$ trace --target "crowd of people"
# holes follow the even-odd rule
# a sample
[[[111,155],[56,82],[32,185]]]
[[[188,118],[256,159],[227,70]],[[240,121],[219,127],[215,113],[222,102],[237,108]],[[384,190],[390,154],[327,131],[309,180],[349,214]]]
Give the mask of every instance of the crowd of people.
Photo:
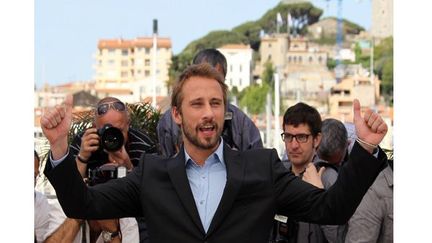
[[[35,242],[248,242],[393,242],[393,166],[379,146],[387,131],[387,125],[378,114],[369,109],[362,114],[359,101],[354,100],[354,130],[350,130],[340,121],[333,119],[322,120],[318,111],[310,105],[300,102],[288,108],[284,114],[281,137],[285,145],[286,158],[281,161],[275,149],[264,148],[258,129],[247,115],[234,105],[228,103],[228,89],[224,82],[227,71],[226,58],[216,49],[204,49],[195,56],[192,63],[179,77],[172,92],[170,109],[163,114],[157,126],[158,141],[152,141],[146,133],[130,126],[130,116],[126,105],[114,96],[101,99],[95,106],[93,126],[80,133],[69,144],[68,135],[72,120],[72,96],[68,96],[63,104],[53,107],[41,117],[42,130],[51,145],[44,172],[56,192],[61,216],[52,216],[54,211],[39,192],[35,192]],[[35,152],[35,179],[38,172]]]

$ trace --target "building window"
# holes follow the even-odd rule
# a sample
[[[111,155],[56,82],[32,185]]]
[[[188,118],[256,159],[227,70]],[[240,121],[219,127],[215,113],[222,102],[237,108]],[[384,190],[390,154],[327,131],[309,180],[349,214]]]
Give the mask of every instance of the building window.
[[[243,79],[239,78],[239,86],[242,86],[242,80]]]
[[[318,62],[321,63],[322,63],[322,57],[320,55],[318,58]]]
[[[234,85],[233,84],[233,81],[231,77],[230,79],[230,86]]]
[[[127,56],[128,54],[128,50],[126,49],[122,49],[122,56]]]
[[[150,59],[145,59],[145,66],[150,66]]]
[[[313,59],[312,56],[309,56],[309,63],[312,63]]]
[[[109,49],[108,50],[108,54],[115,54],[115,49],[111,48]]]
[[[109,59],[108,61],[108,65],[114,65],[115,64],[115,60],[113,59]]]
[[[302,63],[302,56],[299,56],[298,60],[299,58],[299,63]]]
[[[126,67],[124,66],[128,66],[128,61],[126,60],[122,60],[121,62],[121,66]]]
[[[128,76],[128,72],[126,71],[122,71],[121,73],[121,77],[127,77]]]
[[[297,61],[297,57],[295,55],[293,58],[293,62],[296,63]]]
[[[239,66],[239,71],[242,72],[242,65]]]
[[[150,48],[145,48],[145,54],[150,54]]]
[[[150,71],[149,70],[145,70],[145,77],[151,76],[150,75]]]
[[[270,49],[272,47],[271,43],[269,43],[268,46]]]
[[[116,75],[118,73],[113,70],[109,70],[107,73],[107,77],[110,78],[114,78]]]
[[[271,54],[269,54],[267,60],[271,60]]]
[[[288,63],[291,63],[292,59],[292,57],[290,55],[288,58]]]

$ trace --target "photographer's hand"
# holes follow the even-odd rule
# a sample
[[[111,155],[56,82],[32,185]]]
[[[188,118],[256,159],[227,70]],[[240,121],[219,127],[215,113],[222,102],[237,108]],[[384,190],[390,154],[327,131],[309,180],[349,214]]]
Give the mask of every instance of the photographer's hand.
[[[97,133],[97,129],[95,128],[88,128],[84,133],[81,139],[81,142],[79,154],[82,159],[87,160],[89,159],[92,153],[96,151],[99,147],[99,137]]]
[[[133,165],[126,150],[124,146],[121,146],[123,147],[119,150],[114,152],[109,152],[108,155],[109,161],[112,163],[116,163],[114,164],[125,166],[128,170],[132,170],[133,166]]]
[[[86,172],[87,166],[86,161],[87,163],[90,158],[92,153],[96,151],[99,147],[99,137],[97,133],[97,129],[95,128],[88,128],[84,133],[81,139],[81,143],[80,148],[78,155],[76,159],[77,166],[83,178],[86,177]]]

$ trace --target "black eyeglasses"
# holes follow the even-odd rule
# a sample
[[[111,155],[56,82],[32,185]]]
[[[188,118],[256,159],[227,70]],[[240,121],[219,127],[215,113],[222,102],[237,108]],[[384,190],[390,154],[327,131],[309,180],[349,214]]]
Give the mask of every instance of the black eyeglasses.
[[[126,107],[124,103],[120,101],[113,101],[115,102],[110,102],[101,104],[97,106],[96,113],[99,116],[101,116],[107,113],[110,108],[110,107],[115,110],[120,112],[124,112],[126,109]]]
[[[294,135],[289,133],[281,133],[281,137],[284,142],[292,142],[294,138],[295,138],[298,143],[306,143],[308,141],[308,137],[312,134],[298,134]]]

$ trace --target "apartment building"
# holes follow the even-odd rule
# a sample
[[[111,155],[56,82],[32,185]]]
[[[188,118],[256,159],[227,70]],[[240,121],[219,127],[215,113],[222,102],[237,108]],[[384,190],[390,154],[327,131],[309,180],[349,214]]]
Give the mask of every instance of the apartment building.
[[[380,81],[375,75],[373,80],[367,76],[356,76],[351,76],[344,79],[333,87],[329,96],[329,113],[331,116],[338,117],[343,120],[352,120],[353,113],[352,109],[353,101],[355,98],[359,100],[362,107],[368,107],[372,108],[376,105],[380,95],[379,84],[380,86]]]
[[[101,90],[100,94],[111,95],[110,90],[115,90],[122,89],[134,96],[147,97],[153,95],[153,84],[155,84],[156,96],[167,96],[168,92],[166,84],[169,78],[168,72],[172,56],[172,46],[170,38],[157,37],[157,49],[156,53],[154,53],[152,37],[140,37],[132,40],[118,39],[105,39],[99,40],[97,53],[95,55],[96,62],[94,67],[95,71],[96,90]]]
[[[247,87],[251,84],[252,77],[252,73],[251,69],[252,65],[252,55],[253,51],[249,45],[237,44],[229,44],[223,46],[217,49],[227,58],[227,73],[225,82],[228,86],[230,90],[235,86],[240,91]]]

